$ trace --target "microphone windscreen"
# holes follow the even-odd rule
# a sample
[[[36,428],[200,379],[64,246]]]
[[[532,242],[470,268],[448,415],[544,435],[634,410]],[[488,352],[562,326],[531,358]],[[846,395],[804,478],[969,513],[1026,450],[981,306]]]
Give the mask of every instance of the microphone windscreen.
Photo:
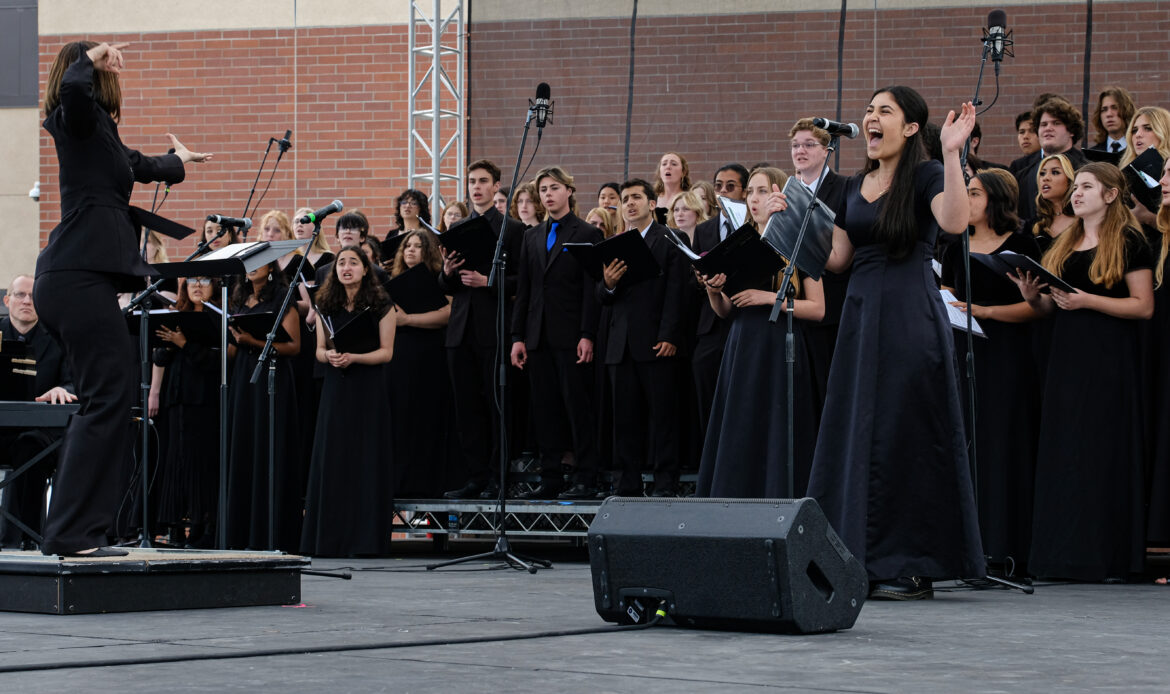
[[[548,100],[551,95],[551,91],[549,85],[543,82],[539,83],[536,92],[536,99],[541,99]]]
[[[1001,9],[995,9],[990,12],[988,16],[988,28],[999,27],[1006,27],[1006,12]]]

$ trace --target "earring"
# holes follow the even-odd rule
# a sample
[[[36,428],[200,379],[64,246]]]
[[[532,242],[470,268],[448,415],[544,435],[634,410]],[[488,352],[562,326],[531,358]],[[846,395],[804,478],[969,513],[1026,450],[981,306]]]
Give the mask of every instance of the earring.
[[[272,281],[273,277],[273,275],[271,271],[270,270],[267,277],[268,281]]]

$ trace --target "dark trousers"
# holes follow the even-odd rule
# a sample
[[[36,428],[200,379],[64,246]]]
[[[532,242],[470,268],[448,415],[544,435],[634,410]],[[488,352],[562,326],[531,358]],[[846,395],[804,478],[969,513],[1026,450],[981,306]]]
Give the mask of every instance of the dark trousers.
[[[494,348],[480,348],[465,340],[460,346],[447,349],[448,367],[454,394],[456,420],[462,449],[467,466],[469,481],[482,486],[499,477],[497,468],[499,445],[498,412],[494,405]]]
[[[59,271],[41,274],[35,282],[34,299],[41,322],[62,345],[75,385],[81,409],[72,417],[65,432],[44,532],[43,553],[67,553],[106,545],[122,486],[117,475],[126,459],[130,433],[129,418],[134,398],[135,378],[127,357],[135,351],[119,306],[112,276],[92,271]]]
[[[531,395],[531,410],[541,457],[541,478],[544,483],[560,486],[560,467],[563,451],[570,450],[574,451],[575,465],[572,482],[592,486],[595,481],[597,462],[596,422],[593,393],[593,364],[577,364],[576,350],[542,348],[528,351],[528,370]]]
[[[56,453],[48,456],[9,483],[1,492],[3,508],[34,531],[41,533],[45,509],[46,488],[54,470],[56,458]],[[61,435],[57,430],[34,429],[24,431],[6,430],[0,437],[0,458],[11,473],[45,449]],[[32,540],[18,525],[5,518],[0,523],[0,544],[7,547],[18,546],[24,539]]]
[[[641,496],[641,470],[647,467],[654,472],[654,491],[674,491],[677,485],[680,462],[678,402],[680,391],[677,380],[677,356],[646,362],[635,361],[627,354],[620,363],[608,365],[613,396],[614,464],[621,477],[615,488],[619,496]]]

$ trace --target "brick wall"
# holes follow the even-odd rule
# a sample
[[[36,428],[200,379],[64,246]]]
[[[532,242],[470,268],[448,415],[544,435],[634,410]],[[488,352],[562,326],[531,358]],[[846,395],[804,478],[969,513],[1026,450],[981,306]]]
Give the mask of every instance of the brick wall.
[[[837,11],[770,14],[640,18],[637,23],[635,97],[631,133],[630,174],[651,177],[662,151],[678,150],[688,157],[692,174],[708,179],[717,167],[730,160],[749,165],[766,160],[791,170],[786,133],[799,116],[834,115],[836,96]],[[629,19],[475,23],[470,37],[469,152],[512,164],[527,101],[541,80],[552,85],[557,122],[549,127],[531,171],[555,162],[566,166],[590,200],[601,182],[622,175],[628,62]],[[918,88],[931,106],[932,119],[940,123],[947,110],[972,97],[978,71],[981,28],[986,26],[987,9],[942,8],[888,11],[850,10],[846,22],[842,118],[859,123],[875,84],[904,83]],[[985,139],[979,153],[987,159],[1006,163],[1017,156],[1013,120],[1041,91],[1061,92],[1077,105],[1081,104],[1085,13],[1083,5],[1008,6],[1008,21],[1017,41],[1015,59],[1005,59],[999,101],[980,120]],[[1168,105],[1166,65],[1170,52],[1170,15],[1164,2],[1098,3],[1094,10],[1092,98],[1104,85],[1118,83],[1130,88],[1139,104]],[[854,172],[863,161],[864,148],[858,140],[842,145],[841,170]],[[995,92],[990,62],[981,95],[989,105]]]
[[[129,42],[123,76],[124,99],[121,137],[127,145],[149,154],[163,154],[170,145],[164,133],[172,132],[191,149],[216,153],[213,162],[188,166],[187,181],[173,188],[160,213],[197,228],[208,212],[240,216],[269,137],[281,137],[287,127],[293,129],[293,148],[285,156],[257,215],[274,208],[290,212],[303,204],[320,207],[336,198],[367,213],[376,231],[384,231],[393,213],[392,199],[406,184],[407,132],[407,39],[405,26],[127,34],[112,36],[108,40]],[[59,218],[56,159],[51,137],[41,128],[41,245]],[[60,46],[82,36],[41,36],[41,84]],[[132,202],[149,209],[155,186],[137,185]],[[258,200],[278,150],[274,145],[256,194]],[[172,259],[194,244],[184,244],[171,253]]]

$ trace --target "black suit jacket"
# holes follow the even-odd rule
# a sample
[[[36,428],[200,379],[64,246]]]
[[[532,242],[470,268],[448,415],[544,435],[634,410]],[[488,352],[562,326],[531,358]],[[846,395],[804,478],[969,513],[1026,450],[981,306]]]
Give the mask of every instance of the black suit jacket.
[[[656,359],[652,346],[660,342],[669,342],[681,350],[685,343],[685,309],[691,269],[685,257],[666,237],[666,227],[655,222],[651,224],[646,236],[647,245],[662,271],[660,276],[628,286],[619,285],[614,292],[607,291],[603,281],[595,283],[600,304],[610,306],[605,364],[620,364],[627,352],[636,361],[652,361]]]
[[[1034,165],[1040,160],[1040,150],[1036,151],[1013,160],[1009,166],[1009,171],[1018,177],[1021,171],[1025,170]]]
[[[28,399],[36,398],[55,387],[63,387],[71,393],[75,392],[71,376],[64,358],[64,352],[60,345],[39,322],[27,333],[23,335],[13,326],[9,317],[4,317],[0,322],[0,330],[4,341],[24,341],[30,346],[36,363],[36,375],[33,380],[33,392]]]
[[[496,341],[495,335],[496,295],[493,287],[471,288],[464,287],[457,271],[450,275],[441,274],[438,281],[441,289],[453,297],[450,319],[448,324],[446,347],[456,347],[463,343],[466,337],[470,337],[475,345],[486,348],[494,346]],[[505,294],[510,300],[506,310],[510,310],[511,299],[516,295],[518,264],[525,228],[522,222],[508,218],[505,229],[504,247],[506,264],[505,281]],[[490,223],[493,231],[500,229],[504,217],[492,206],[484,215]],[[480,215],[473,213],[469,219]],[[510,325],[507,315],[505,325]]]
[[[555,242],[550,252],[546,248],[550,219],[524,233],[518,266],[518,282],[511,329],[513,342],[522,341],[528,350],[543,347],[573,350],[581,338],[595,339],[600,310],[600,306],[595,295],[595,284],[585,273],[581,264],[562,249],[564,243],[599,243],[604,237],[600,230],[588,224],[570,212],[559,220]]]
[[[164,181],[170,184],[181,183],[185,175],[182,160],[175,154],[150,157],[128,148],[120,140],[117,125],[95,100],[93,94],[93,65],[83,49],[79,49],[79,58],[66,69],[60,88],[60,103],[45,119],[43,126],[54,138],[58,160],[62,221],[51,231],[47,245],[38,258],[36,274],[64,270],[85,270],[112,273],[120,289],[141,288],[141,280],[133,279],[150,274],[151,269],[141,258],[136,224],[132,220],[129,202],[134,182]]]
[[[1038,191],[1036,178],[1040,162],[1042,158],[1037,154],[1035,161],[1026,169],[1016,173],[1020,191],[1019,208],[1019,215],[1021,219],[1027,219],[1036,216],[1036,198]],[[1064,153],[1069,159],[1075,170],[1081,168],[1088,161],[1079,148],[1074,147]]]

